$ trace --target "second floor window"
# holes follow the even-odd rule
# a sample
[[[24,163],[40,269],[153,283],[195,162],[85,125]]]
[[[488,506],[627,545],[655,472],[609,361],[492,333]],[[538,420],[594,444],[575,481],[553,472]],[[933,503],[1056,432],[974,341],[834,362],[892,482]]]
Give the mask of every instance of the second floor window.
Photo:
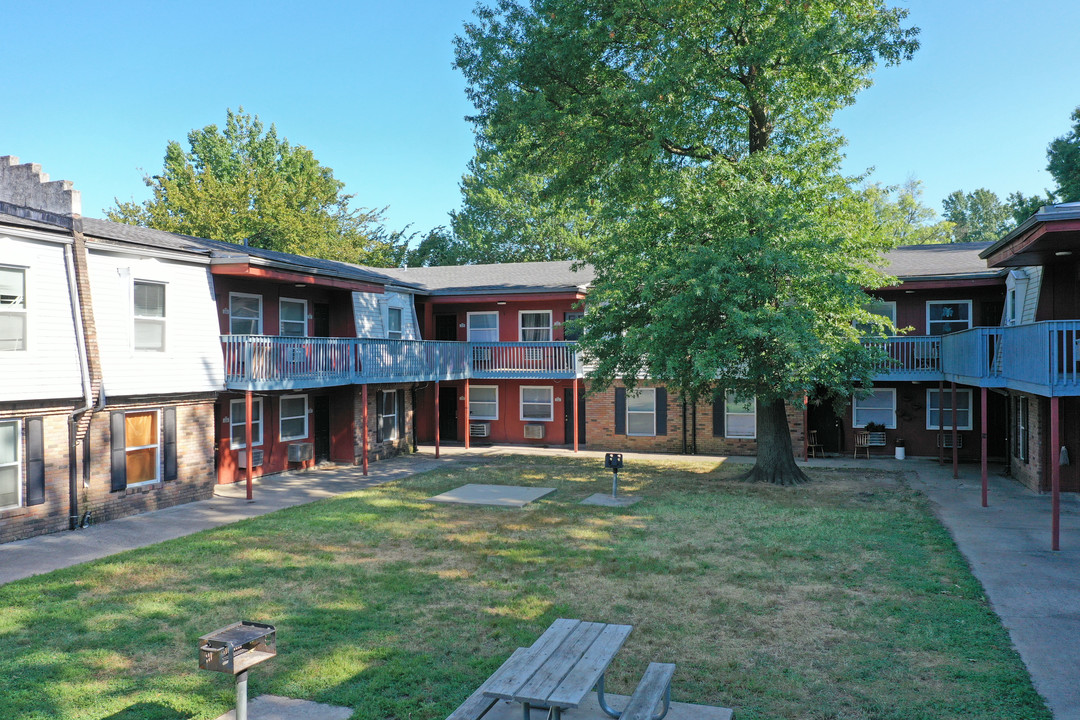
[[[402,318],[403,312],[401,308],[392,307],[388,308],[387,325],[387,337],[390,339],[402,339]]]
[[[883,301],[876,298],[862,308],[872,314],[887,318],[895,325],[896,323],[896,303],[892,301]],[[871,335],[878,332],[877,328],[873,327],[868,324],[856,323],[856,327],[862,335]]]
[[[157,282],[134,281],[134,350],[139,351],[165,351],[166,312],[165,299],[165,285]]]
[[[552,338],[552,311],[523,311],[519,313],[520,325],[520,340],[524,342],[550,342]]]
[[[972,318],[971,314],[972,304],[970,300],[961,300],[957,301],[927,301],[927,335],[942,335],[968,329],[972,326]]]
[[[467,340],[473,342],[495,342],[499,341],[498,312],[483,312],[481,313],[467,313]]]
[[[564,324],[564,340],[577,342],[581,334],[581,329],[569,327]],[[581,320],[584,316],[584,312],[568,312],[564,314],[564,322],[568,323]]]
[[[307,300],[288,299],[282,298],[279,304],[279,335],[287,337],[305,337],[307,333]]]
[[[230,293],[229,300],[230,334],[239,335],[256,335],[262,333],[262,297],[258,295],[239,293]]]
[[[19,351],[26,350],[27,336],[26,291],[26,272],[23,268],[0,267],[0,351]]]

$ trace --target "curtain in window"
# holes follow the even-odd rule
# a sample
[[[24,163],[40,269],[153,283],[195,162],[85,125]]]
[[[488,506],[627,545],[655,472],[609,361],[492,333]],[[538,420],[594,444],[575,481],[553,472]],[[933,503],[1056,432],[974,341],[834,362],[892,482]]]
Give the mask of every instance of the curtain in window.
[[[126,463],[128,485],[157,479],[158,439],[157,412],[142,412],[140,413],[128,413],[125,417],[125,434],[127,450]]]

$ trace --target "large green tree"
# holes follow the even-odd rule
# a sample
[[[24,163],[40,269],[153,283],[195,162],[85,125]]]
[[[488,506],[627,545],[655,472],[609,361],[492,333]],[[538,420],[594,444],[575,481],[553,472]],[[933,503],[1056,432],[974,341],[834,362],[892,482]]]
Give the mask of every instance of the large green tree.
[[[1009,205],[1002,203],[994,191],[984,188],[980,188],[974,191],[966,193],[962,190],[953,191],[943,202],[943,215],[947,221],[953,223],[953,241],[958,242],[996,241],[1013,227],[1013,215]]]
[[[879,183],[870,184],[862,190],[865,198],[870,202],[875,220],[882,231],[899,245],[946,243],[952,240],[953,223],[946,220],[939,220],[935,211],[922,203],[923,190],[921,181],[912,179],[900,186],[884,186]]]
[[[888,8],[883,0],[757,0],[534,0],[530,3],[500,0],[492,7],[480,6],[457,43],[456,61],[467,77],[477,125],[498,152],[531,175],[549,178],[548,193],[595,220],[595,233],[580,255],[596,269],[581,346],[596,364],[590,375],[596,388],[621,380],[632,389],[640,376],[660,380],[692,402],[725,388],[741,398],[757,397],[758,457],[750,478],[789,484],[807,479],[794,462],[785,405],[822,386],[842,395],[854,391],[857,379],[868,383],[875,356],[860,345],[852,321],[871,322],[863,289],[888,282],[873,268],[890,242],[875,228],[869,203],[839,171],[841,138],[830,126],[832,115],[868,85],[876,64],[901,62],[915,51],[917,30],[903,27],[904,10]]]
[[[1057,183],[1057,190],[1052,196],[1059,202],[1073,202],[1080,201],[1080,105],[1071,114],[1073,124],[1070,132],[1052,141],[1047,149],[1048,164],[1047,169]]]
[[[318,163],[309,149],[279,137],[274,124],[266,129],[260,119],[244,113],[242,107],[235,112],[228,110],[225,127],[209,126],[189,132],[187,152],[175,141],[168,142],[162,170],[158,175],[144,176],[144,182],[152,191],[152,198],[141,203],[115,200],[115,207],[105,212],[110,220],[236,243],[246,242],[255,247],[349,262],[381,266],[398,266],[406,251],[407,239],[401,232],[388,232],[382,225],[382,211],[350,207],[353,196],[342,193],[344,184],[335,178],[331,169]]]

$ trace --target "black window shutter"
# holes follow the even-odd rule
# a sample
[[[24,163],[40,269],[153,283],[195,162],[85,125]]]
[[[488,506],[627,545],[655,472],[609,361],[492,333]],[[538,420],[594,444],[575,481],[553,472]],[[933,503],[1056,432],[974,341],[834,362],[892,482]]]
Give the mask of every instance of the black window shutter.
[[[176,407],[168,407],[163,409],[163,434],[164,456],[164,481],[176,480],[178,476],[177,457],[177,450]]]
[[[617,387],[615,390],[615,399],[614,408],[615,418],[614,431],[616,435],[626,435],[626,393],[625,388]]]
[[[666,388],[655,388],[655,394],[656,432],[658,436],[663,436],[667,434],[667,393]]]
[[[726,393],[722,390],[716,392],[713,399],[712,420],[712,433],[714,437],[724,437],[725,431]]]
[[[406,438],[405,407],[405,392],[403,388],[396,391],[396,405],[398,436],[400,440]]]
[[[376,442],[380,443],[384,440],[383,433],[383,423],[382,419],[383,405],[383,396],[382,391],[378,391],[374,392],[375,404],[376,434]]]
[[[111,492],[120,491],[126,489],[126,446],[125,413],[121,411],[115,411],[110,414],[111,448]]]
[[[43,504],[45,500],[44,487],[45,483],[44,449],[43,432],[43,417],[26,418],[26,506]]]

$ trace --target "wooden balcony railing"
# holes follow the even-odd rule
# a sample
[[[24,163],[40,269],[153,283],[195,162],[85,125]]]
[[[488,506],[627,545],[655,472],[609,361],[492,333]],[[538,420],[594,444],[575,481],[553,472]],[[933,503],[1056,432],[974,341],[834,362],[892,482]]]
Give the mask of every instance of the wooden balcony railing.
[[[1002,387],[1049,396],[1062,395],[1080,395],[1080,319],[1041,322],[1005,327],[975,328],[942,337],[943,368],[946,379],[984,387]]]

